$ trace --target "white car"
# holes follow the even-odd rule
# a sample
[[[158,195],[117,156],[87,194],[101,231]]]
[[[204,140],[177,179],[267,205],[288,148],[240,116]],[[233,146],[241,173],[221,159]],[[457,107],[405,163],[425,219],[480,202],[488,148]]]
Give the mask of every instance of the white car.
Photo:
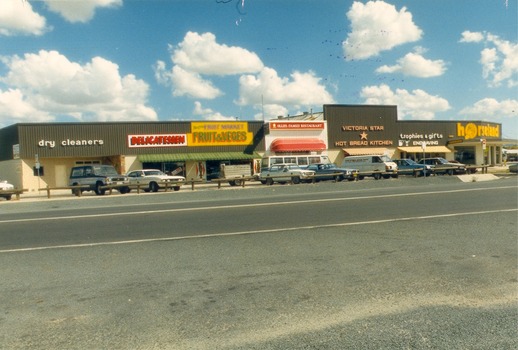
[[[297,164],[285,163],[281,163],[279,164],[275,164],[268,168],[262,169],[260,175],[259,179],[262,184],[271,185],[275,182],[283,184],[290,182],[293,184],[298,184],[301,182],[310,182],[315,174],[315,172],[311,170],[306,170],[301,168]]]
[[[141,185],[145,192],[157,192],[161,188],[172,188],[178,192],[185,181],[185,177],[181,176],[172,175],[168,175],[160,170],[154,169],[142,169],[140,170],[135,170],[131,171],[126,174],[130,181],[130,185]]]
[[[0,191],[12,191],[14,190],[14,186],[6,181],[4,180],[5,181],[0,181]],[[6,199],[7,200],[11,200],[12,196],[12,193],[0,193],[0,197],[2,197]]]

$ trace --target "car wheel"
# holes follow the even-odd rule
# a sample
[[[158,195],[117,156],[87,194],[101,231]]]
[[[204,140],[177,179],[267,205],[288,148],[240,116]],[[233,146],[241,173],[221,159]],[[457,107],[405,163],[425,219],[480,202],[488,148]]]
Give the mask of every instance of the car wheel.
[[[343,176],[341,175],[336,175],[334,178],[335,182],[341,182],[343,180]]]
[[[132,190],[128,187],[122,187],[120,188],[119,189],[119,193],[124,194],[128,193]]]
[[[454,170],[453,169],[449,169],[448,171],[447,169],[447,174],[451,176],[452,175],[454,174]]]
[[[100,182],[97,182],[95,186],[95,190],[94,190],[96,195],[103,195],[105,194],[105,190],[101,188],[104,185]]]
[[[180,186],[174,186],[173,189],[175,191],[179,191],[180,190]]]
[[[389,179],[390,177],[390,175],[384,174],[383,177],[385,179]]]
[[[299,184],[300,182],[300,177],[296,176],[292,178],[292,183],[295,184]]]
[[[5,198],[5,199],[9,201],[10,200],[12,199],[12,195],[7,195],[3,197]]]
[[[264,185],[267,183],[266,180],[260,180],[260,183]]]
[[[152,192],[157,192],[159,188],[158,184],[155,182],[150,182],[149,185],[149,190]]]
[[[381,174],[379,173],[374,173],[373,176],[375,180],[379,180],[381,178]]]
[[[266,185],[273,185],[273,179],[271,178],[267,178],[265,182]]]
[[[81,189],[77,188],[75,188],[71,190],[72,194],[76,196],[80,196],[81,192]],[[74,184],[71,186],[76,186],[79,184]]]

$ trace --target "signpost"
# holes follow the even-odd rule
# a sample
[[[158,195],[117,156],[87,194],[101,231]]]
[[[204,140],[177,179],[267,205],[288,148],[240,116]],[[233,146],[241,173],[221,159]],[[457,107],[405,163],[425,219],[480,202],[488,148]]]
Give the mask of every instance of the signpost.
[[[424,141],[421,143],[421,147],[423,151],[423,176],[426,180],[426,165],[425,160],[426,156],[425,155],[426,147],[426,143]]]

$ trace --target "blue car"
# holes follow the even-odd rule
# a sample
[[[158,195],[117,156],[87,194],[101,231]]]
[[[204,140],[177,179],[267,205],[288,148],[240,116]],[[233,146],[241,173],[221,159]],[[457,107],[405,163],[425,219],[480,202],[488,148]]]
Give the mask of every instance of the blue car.
[[[398,168],[398,173],[401,174],[411,175],[418,176],[424,176],[424,170],[426,170],[426,176],[432,175],[433,171],[431,165],[426,165],[420,164],[411,159],[396,159],[392,161],[397,164]]]

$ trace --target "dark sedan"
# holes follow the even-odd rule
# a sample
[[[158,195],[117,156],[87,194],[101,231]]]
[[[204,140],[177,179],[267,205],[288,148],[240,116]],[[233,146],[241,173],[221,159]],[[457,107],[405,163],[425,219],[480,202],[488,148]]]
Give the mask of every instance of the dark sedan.
[[[426,158],[419,160],[418,164],[426,164],[431,166],[435,174],[446,174],[450,175],[459,174],[464,174],[467,172],[465,164],[459,163],[451,162],[441,157],[437,157],[433,158]]]
[[[402,174],[418,176],[424,176],[426,169],[426,176],[432,175],[432,167],[429,165],[418,164],[418,163],[411,159],[396,159],[392,161],[397,164],[398,168],[398,174]]]
[[[332,163],[315,163],[308,166],[307,169],[315,172],[315,181],[326,180],[330,180],[341,181],[346,179],[350,181],[355,180],[358,173],[358,169],[340,168]]]

